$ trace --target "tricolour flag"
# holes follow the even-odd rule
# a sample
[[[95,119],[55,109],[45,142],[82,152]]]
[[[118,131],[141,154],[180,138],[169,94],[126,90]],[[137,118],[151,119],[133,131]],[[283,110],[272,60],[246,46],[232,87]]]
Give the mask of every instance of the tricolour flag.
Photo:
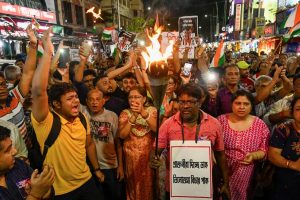
[[[284,42],[286,42],[291,38],[294,36],[299,35],[300,35],[300,23],[297,24],[297,25],[293,27],[284,35],[283,34],[283,38]]]
[[[300,8],[298,3],[297,5],[294,9],[290,14],[285,22],[283,27],[285,28],[289,27],[293,27],[297,25],[300,21]]]
[[[215,54],[212,61],[210,65],[210,67],[216,67],[223,66],[225,62],[225,57],[224,50],[225,44],[224,46],[224,41],[222,38],[221,42],[220,42]]]
[[[42,56],[44,52],[43,46],[42,45],[42,41],[39,40],[38,43],[37,55],[38,57],[42,57]]]
[[[104,28],[104,30],[102,34],[102,40],[112,40],[112,33],[115,28],[113,27],[107,27],[109,28]]]

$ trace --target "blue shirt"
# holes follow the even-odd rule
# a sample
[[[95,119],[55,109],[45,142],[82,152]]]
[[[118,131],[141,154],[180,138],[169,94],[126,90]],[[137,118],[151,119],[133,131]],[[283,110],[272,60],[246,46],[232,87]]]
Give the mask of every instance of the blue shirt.
[[[29,184],[30,184],[30,178],[32,173],[32,169],[23,161],[17,158],[16,158],[14,166],[6,175],[6,182],[7,188],[0,186],[0,199],[7,200],[22,200],[26,199],[27,195],[25,191],[25,186]]]

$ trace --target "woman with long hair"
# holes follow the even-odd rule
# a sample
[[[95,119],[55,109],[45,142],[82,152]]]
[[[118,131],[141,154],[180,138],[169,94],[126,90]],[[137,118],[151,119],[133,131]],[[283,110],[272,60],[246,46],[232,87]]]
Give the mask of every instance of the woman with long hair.
[[[291,200],[296,200],[300,198],[300,192],[299,188],[300,180],[300,119],[300,97],[295,97],[291,103],[291,112],[294,120],[284,125],[279,126],[275,128],[270,141],[268,154],[268,158],[272,164],[276,166],[274,175],[273,176],[273,181],[274,185],[272,193],[272,197],[269,199],[276,200],[282,200],[286,199]]]

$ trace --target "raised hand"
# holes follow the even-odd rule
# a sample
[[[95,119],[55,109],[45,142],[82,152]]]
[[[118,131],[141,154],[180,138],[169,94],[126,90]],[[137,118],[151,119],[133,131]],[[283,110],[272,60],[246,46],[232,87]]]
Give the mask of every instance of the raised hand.
[[[32,27],[32,23],[31,23],[27,26],[26,31],[27,35],[29,39],[31,45],[36,45],[37,43],[37,39],[34,31]]]
[[[52,42],[51,39],[52,29],[54,28],[50,27],[45,31],[44,31],[43,35],[42,40],[44,51],[46,53],[50,53],[48,54],[52,55],[54,51],[54,47]]]

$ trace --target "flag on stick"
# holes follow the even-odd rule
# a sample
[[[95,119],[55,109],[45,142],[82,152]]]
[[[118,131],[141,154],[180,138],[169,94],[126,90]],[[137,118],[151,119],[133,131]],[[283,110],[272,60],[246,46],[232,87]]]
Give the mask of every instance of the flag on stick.
[[[225,62],[224,46],[224,41],[222,38],[221,42],[220,42],[215,54],[212,61],[210,65],[210,67],[216,67],[223,66]]]

